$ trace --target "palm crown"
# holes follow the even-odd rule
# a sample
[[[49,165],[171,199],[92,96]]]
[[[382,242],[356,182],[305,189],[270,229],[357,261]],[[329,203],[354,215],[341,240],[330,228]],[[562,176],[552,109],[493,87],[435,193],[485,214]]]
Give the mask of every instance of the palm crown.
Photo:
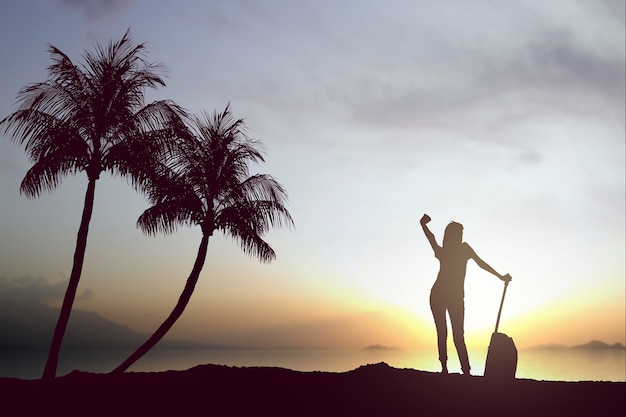
[[[141,186],[150,162],[175,146],[173,131],[181,127],[180,116],[184,115],[182,108],[167,100],[157,101],[144,106],[144,89],[166,85],[158,72],[163,66],[147,63],[143,58],[144,44],[133,45],[128,30],[119,41],[109,43],[107,47],[97,46],[95,52],[84,53],[85,64],[81,66],[74,64],[62,51],[49,44],[49,50],[53,63],[48,68],[47,81],[27,85],[18,92],[19,109],[0,122],[5,125],[5,133],[12,132],[13,140],[24,146],[33,164],[22,181],[21,192],[30,197],[38,196],[42,191],[55,189],[63,176],[85,170],[90,180],[98,179],[101,172],[106,171],[126,177],[136,186]]]
[[[210,236],[217,229],[239,241],[244,252],[266,262],[275,258],[274,250],[260,237],[272,227],[293,226],[293,221],[284,204],[287,198],[286,191],[272,176],[264,174],[249,175],[249,162],[264,162],[258,141],[249,138],[245,133],[243,119],[234,119],[228,105],[223,112],[210,115],[206,113],[192,119],[191,134],[166,166],[156,172],[147,194],[153,206],[147,209],[139,218],[138,225],[145,233],[152,234],[158,232],[171,233],[180,225],[200,225],[204,234]]]

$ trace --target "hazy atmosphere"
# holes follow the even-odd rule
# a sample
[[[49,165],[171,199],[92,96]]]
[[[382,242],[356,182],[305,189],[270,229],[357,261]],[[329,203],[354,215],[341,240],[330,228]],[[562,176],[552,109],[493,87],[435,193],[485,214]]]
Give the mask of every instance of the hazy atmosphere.
[[[595,340],[626,344],[625,295],[625,4],[622,0],[436,1],[241,1],[26,0],[0,4],[0,120],[15,110],[15,96],[22,86],[45,80],[50,60],[46,48],[49,42],[79,63],[85,50],[120,38],[129,27],[134,41],[147,43],[147,60],[167,65],[167,87],[147,92],[147,101],[170,98],[193,113],[221,110],[230,102],[235,116],[245,118],[249,135],[264,142],[266,163],[251,170],[273,175],[286,188],[296,228],[269,232],[267,238],[278,258],[268,266],[246,256],[234,242],[218,234],[211,238],[206,262],[191,303],[168,337],[213,344],[258,347],[359,348],[375,344],[404,348],[436,348],[435,332],[428,296],[439,266],[418,222],[424,212],[433,218],[429,225],[440,243],[445,226],[453,219],[464,225],[464,240],[499,273],[512,275],[500,326],[521,348],[550,343],[573,345]],[[151,333],[175,304],[193,264],[202,233],[196,228],[181,229],[171,236],[147,237],[136,226],[137,217],[149,206],[125,181],[103,175],[97,185],[86,255],[75,310],[89,311],[141,333]],[[59,307],[67,285],[87,181],[84,173],[65,178],[56,191],[31,200],[19,194],[20,183],[30,165],[23,150],[3,134],[0,140],[0,294],[6,341],[36,326],[21,311],[27,303]],[[486,347],[494,327],[503,283],[470,261],[465,284],[466,334],[468,347]]]

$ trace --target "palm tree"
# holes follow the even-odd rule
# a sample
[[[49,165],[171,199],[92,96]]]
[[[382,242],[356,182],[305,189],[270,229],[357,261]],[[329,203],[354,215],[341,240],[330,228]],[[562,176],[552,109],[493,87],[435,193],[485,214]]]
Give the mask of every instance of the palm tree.
[[[51,45],[47,46],[53,62],[49,67],[47,80],[25,86],[18,93],[19,109],[0,121],[5,134],[12,133],[13,141],[23,146],[33,164],[22,181],[20,191],[29,198],[38,197],[44,190],[49,192],[57,187],[64,176],[81,172],[87,173],[88,182],[69,281],[53,337],[42,379],[50,379],[55,377],[60,349],[81,275],[94,199],[96,182],[104,171],[126,178],[137,190],[142,190],[153,164],[175,148],[176,130],[181,128],[184,112],[178,105],[166,100],[144,104],[144,89],[165,86],[160,71],[164,66],[146,62],[144,58],[144,44],[133,45],[128,29],[121,39],[104,47],[97,44],[94,52],[85,51],[83,65],[75,65],[63,52]]]
[[[153,182],[149,198],[153,205],[138,218],[138,225],[146,234],[153,235],[159,232],[173,233],[179,225],[196,225],[201,227],[202,237],[195,262],[177,303],[167,318],[149,339],[111,373],[122,373],[158,343],[182,314],[192,295],[205,261],[209,239],[215,231],[220,231],[238,241],[243,251],[265,263],[275,259],[275,252],[261,237],[272,227],[293,226],[294,222],[284,204],[287,198],[286,190],[272,177],[264,174],[249,175],[248,162],[264,162],[262,154],[258,149],[259,142],[248,138],[244,131],[245,126],[242,119],[234,120],[229,104],[222,113],[213,112],[212,117],[205,113],[193,119],[193,138],[158,176]]]

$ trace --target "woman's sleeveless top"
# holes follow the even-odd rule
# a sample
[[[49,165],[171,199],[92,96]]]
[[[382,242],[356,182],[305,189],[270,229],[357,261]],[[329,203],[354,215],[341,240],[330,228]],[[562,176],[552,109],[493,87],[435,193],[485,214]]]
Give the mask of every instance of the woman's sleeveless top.
[[[444,295],[452,297],[464,297],[464,283],[466,272],[467,263],[471,254],[469,246],[464,243],[453,248],[442,248],[435,254],[440,262],[440,268],[433,290],[436,290]]]

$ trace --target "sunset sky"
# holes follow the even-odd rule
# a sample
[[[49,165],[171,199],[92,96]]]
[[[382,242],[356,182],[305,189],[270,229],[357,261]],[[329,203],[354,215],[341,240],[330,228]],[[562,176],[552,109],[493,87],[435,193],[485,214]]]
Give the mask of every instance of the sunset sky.
[[[428,299],[439,265],[418,223],[423,212],[432,216],[431,228],[439,242],[450,219],[465,224],[464,238],[495,270],[514,276],[506,296],[500,330],[512,336],[520,348],[549,343],[582,344],[593,339],[625,343],[625,2],[617,0],[274,1],[26,0],[0,4],[0,119],[16,110],[15,97],[21,86],[45,80],[50,60],[45,46],[50,42],[79,64],[85,50],[121,37],[129,26],[134,42],[146,42],[149,60],[167,65],[167,87],[147,92],[147,101],[171,98],[193,113],[223,109],[229,101],[235,116],[246,119],[249,135],[264,142],[267,162],[251,170],[271,174],[287,189],[296,229],[271,231],[267,236],[278,257],[267,266],[245,256],[234,242],[216,234],[209,243],[209,254],[191,303],[170,334],[175,338],[241,346],[360,347],[377,344],[406,348],[435,348],[436,338]],[[184,228],[170,236],[147,237],[134,224],[148,204],[124,181],[104,175],[98,182],[84,268],[75,308],[94,312],[140,332],[151,333],[175,304],[191,269],[201,237],[200,228]],[[2,134],[0,141],[0,298],[35,299],[58,307],[66,289],[87,181],[86,174],[66,178],[56,191],[31,200],[19,194],[20,182],[30,165],[23,150]],[[466,334],[469,347],[486,347],[494,327],[503,283],[470,261],[465,285]]]

